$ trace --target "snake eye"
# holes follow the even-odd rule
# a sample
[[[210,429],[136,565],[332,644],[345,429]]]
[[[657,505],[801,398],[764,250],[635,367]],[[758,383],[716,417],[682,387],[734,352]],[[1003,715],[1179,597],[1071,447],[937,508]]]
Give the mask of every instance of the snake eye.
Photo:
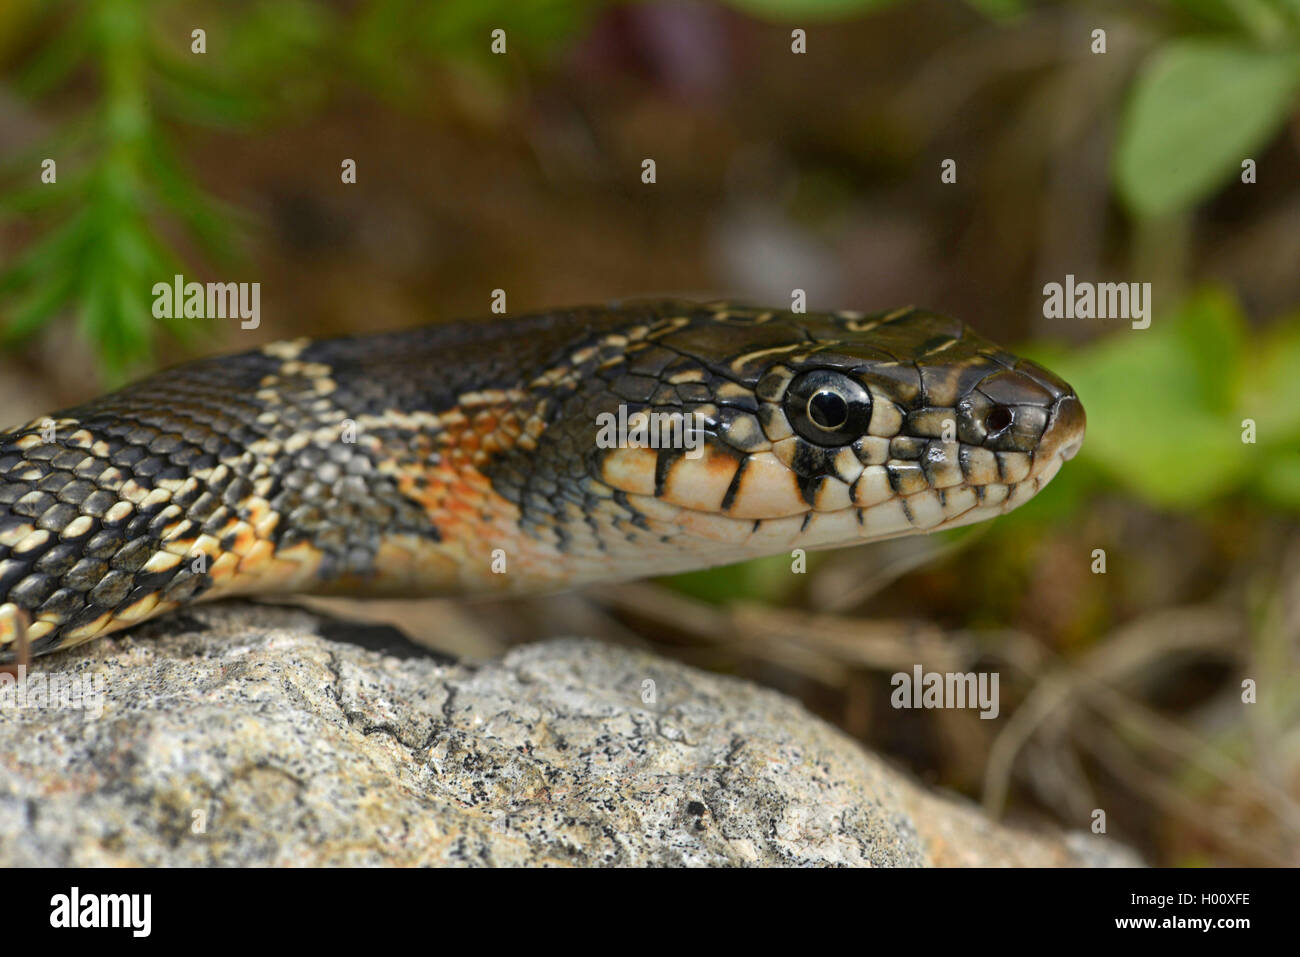
[[[824,446],[848,445],[866,433],[871,417],[871,395],[864,386],[848,375],[827,369],[818,369],[802,373],[790,383],[784,399],[785,411],[792,426],[799,435],[812,442]]]

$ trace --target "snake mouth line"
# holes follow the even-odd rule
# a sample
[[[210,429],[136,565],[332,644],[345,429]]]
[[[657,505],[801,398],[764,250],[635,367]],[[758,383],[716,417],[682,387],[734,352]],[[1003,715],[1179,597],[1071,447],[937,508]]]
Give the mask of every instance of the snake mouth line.
[[[733,545],[732,561],[766,553],[774,548],[795,547],[834,548],[922,532],[936,532],[979,522],[1007,513],[1032,498],[1056,475],[1066,458],[1056,455],[1034,464],[1019,480],[967,483],[941,488],[925,488],[904,494],[895,492],[870,504],[847,504],[837,507],[807,505],[803,509],[779,515],[740,518],[716,511],[708,511],[672,504],[651,496],[629,495],[630,505],[655,519],[654,528],[674,526],[692,537]]]

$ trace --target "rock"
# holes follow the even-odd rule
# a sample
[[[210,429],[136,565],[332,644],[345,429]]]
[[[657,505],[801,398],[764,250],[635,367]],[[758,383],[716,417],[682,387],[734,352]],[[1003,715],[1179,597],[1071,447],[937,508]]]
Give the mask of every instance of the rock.
[[[1091,835],[1035,835],[990,822],[971,806],[935,797],[782,695],[645,654],[591,641],[562,639],[523,647],[484,665],[457,663],[406,642],[394,630],[349,626],[293,608],[230,603],[196,609],[37,663],[30,672],[100,682],[102,714],[91,708],[20,707],[12,686],[0,692],[0,865],[1017,865],[1136,864],[1129,852]]]

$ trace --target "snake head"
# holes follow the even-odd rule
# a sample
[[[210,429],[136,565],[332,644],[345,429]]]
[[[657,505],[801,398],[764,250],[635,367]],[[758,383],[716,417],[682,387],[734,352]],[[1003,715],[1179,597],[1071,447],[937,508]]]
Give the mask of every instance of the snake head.
[[[969,524],[1005,513],[1034,496],[1079,449],[1086,424],[1082,406],[1071,387],[1044,368],[1006,352],[958,321],[911,309],[876,316],[850,313],[803,315],[719,306],[695,308],[679,326],[651,336],[646,349],[666,350],[679,359],[664,369],[661,383],[680,387],[665,399],[662,391],[639,408],[652,411],[685,410],[701,415],[706,439],[702,454],[690,457],[672,449],[612,450],[599,455],[599,476],[655,521],[665,540],[683,535],[716,541],[734,549],[738,558],[796,547],[826,548]]]

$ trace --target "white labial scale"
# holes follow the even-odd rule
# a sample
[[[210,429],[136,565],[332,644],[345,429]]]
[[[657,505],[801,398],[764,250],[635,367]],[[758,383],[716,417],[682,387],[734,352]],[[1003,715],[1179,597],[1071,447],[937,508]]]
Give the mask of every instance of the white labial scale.
[[[901,499],[895,497],[863,510],[859,533],[859,539],[870,539],[889,536],[912,528],[903,507]]]

